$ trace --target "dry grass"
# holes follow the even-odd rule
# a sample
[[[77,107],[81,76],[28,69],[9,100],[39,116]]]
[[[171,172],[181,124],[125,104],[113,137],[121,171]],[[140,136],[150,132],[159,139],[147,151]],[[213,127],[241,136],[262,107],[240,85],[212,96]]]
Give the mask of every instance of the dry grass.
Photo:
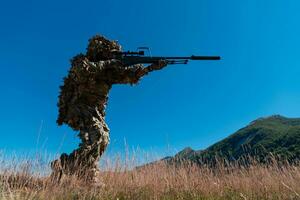
[[[102,169],[106,169],[100,175],[103,185],[101,186],[90,186],[82,184],[74,178],[65,179],[59,184],[52,183],[46,176],[43,176],[49,169],[47,165],[43,165],[33,164],[29,162],[13,163],[10,160],[11,166],[2,160],[0,182],[0,199],[98,199],[185,199],[240,199],[244,200],[253,199],[300,199],[300,167],[287,164],[279,167],[276,162],[264,166],[254,162],[249,168],[237,167],[233,165],[225,167],[221,164],[214,169],[206,167],[201,167],[191,164],[186,164],[179,167],[173,166],[169,166],[164,163],[160,163],[155,165],[151,165],[138,169],[130,169],[129,164],[116,160],[113,164],[105,163]]]

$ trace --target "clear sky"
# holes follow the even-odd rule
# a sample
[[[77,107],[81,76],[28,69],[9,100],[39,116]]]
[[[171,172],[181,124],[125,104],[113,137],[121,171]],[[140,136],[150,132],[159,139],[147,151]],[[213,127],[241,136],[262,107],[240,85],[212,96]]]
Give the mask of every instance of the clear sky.
[[[38,147],[53,153],[62,151],[69,152],[79,144],[76,133],[66,126],[58,127],[55,123],[58,111],[56,106],[59,87],[70,66],[69,61],[74,55],[85,51],[88,38],[99,33],[111,39],[118,40],[125,50],[134,50],[139,46],[150,46],[153,55],[222,55],[222,61],[194,61],[187,65],[175,65],[149,75],[136,86],[122,85],[115,85],[110,94],[107,115],[107,122],[111,130],[111,143],[109,147],[110,152],[122,151],[125,138],[129,147],[139,147],[145,150],[154,150],[164,155],[167,148],[179,150],[187,146],[197,149],[202,149],[227,136],[256,118],[276,114],[281,114],[288,117],[300,117],[300,81],[299,77],[300,71],[299,49],[300,43],[300,2],[296,0],[285,1],[273,0],[232,0],[228,1],[218,0],[174,0],[170,1],[156,0],[131,0],[60,1],[56,0],[48,1],[33,0],[21,1],[2,1],[0,8],[0,104],[1,108],[0,117],[1,132],[0,149],[15,150],[21,152],[31,151]]]

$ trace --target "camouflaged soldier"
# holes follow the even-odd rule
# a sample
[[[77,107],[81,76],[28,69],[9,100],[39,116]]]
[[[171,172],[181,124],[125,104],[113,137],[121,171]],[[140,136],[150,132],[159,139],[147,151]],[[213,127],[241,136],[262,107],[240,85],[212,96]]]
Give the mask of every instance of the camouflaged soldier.
[[[162,61],[157,64],[153,64],[147,67],[143,67],[143,65],[139,64],[126,67],[119,61],[111,58],[115,51],[121,51],[121,46],[114,41],[110,41],[102,36],[97,35],[90,39],[86,55],[82,54],[77,55],[71,61],[71,68],[68,75],[64,80],[64,85],[60,87],[61,91],[58,104],[59,110],[59,115],[57,121],[58,125],[67,124],[74,130],[79,131],[79,135],[81,142],[78,149],[74,150],[70,155],[63,154],[56,160],[51,163],[52,171],[52,178],[60,181],[63,175],[76,176],[87,181],[97,181],[98,165],[98,161],[105,150],[109,142],[109,129],[105,121],[105,108],[107,104],[108,96],[110,90],[113,84],[136,84],[143,76],[152,71],[161,69],[166,66],[166,62]]]

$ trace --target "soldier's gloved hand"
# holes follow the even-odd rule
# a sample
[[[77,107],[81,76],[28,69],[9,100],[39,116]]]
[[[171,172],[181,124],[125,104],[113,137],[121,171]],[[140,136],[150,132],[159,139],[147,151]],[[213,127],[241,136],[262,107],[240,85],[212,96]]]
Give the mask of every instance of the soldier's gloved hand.
[[[157,70],[161,69],[167,65],[169,63],[165,60],[159,60],[158,63],[153,65],[153,69]]]

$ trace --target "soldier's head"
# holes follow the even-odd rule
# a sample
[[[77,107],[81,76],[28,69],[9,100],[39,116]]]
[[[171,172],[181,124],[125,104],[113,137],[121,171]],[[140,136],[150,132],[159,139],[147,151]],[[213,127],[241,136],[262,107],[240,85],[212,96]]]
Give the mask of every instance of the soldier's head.
[[[107,60],[111,58],[112,58],[114,52],[119,51],[121,51],[121,46],[115,41],[111,41],[100,35],[96,35],[89,40],[89,44],[88,44],[86,56],[90,61],[94,62],[102,60]]]

